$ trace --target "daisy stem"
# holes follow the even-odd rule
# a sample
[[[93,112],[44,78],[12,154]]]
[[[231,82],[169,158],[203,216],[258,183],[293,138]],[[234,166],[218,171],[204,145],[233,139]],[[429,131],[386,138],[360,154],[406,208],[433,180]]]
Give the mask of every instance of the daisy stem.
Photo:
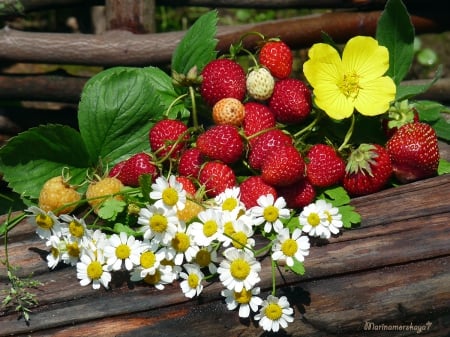
[[[356,117],[355,119],[355,114],[353,114],[352,117],[350,126],[344,138],[343,142],[338,149],[338,152],[341,152],[347,145],[352,135],[355,123]]]
[[[276,261],[271,258],[271,262],[272,280],[272,295],[275,296],[276,292],[276,273],[275,275],[276,267]]]

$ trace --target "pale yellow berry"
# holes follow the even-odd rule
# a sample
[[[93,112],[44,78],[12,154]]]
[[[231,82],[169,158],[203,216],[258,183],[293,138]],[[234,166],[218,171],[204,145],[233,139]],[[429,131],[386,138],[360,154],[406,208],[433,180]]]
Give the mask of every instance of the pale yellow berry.
[[[120,180],[114,177],[107,177],[98,181],[94,181],[90,183],[86,192],[86,197],[90,206],[97,212],[100,205],[102,203],[109,198],[113,197],[118,200],[123,200],[123,195],[119,194],[124,187],[124,186]]]
[[[275,84],[275,81],[269,70],[265,68],[258,68],[249,72],[247,76],[246,83],[247,93],[253,98],[257,100],[266,100],[270,98],[273,92]]]
[[[56,215],[58,215],[72,212],[78,205],[78,201],[81,199],[81,195],[76,190],[63,180],[62,176],[56,176],[46,181],[42,188],[40,192],[38,203],[39,208],[46,212],[52,211]]]
[[[237,126],[239,127],[242,123],[244,119],[245,115],[245,110],[244,106],[242,102],[235,98],[223,98],[216,103],[213,107],[212,115],[215,124],[225,124]]]
[[[187,199],[186,202],[185,206],[182,210],[178,210],[177,213],[178,218],[182,221],[187,222],[188,222],[195,218],[198,214],[200,212],[204,210],[204,207],[200,204],[191,200]]]

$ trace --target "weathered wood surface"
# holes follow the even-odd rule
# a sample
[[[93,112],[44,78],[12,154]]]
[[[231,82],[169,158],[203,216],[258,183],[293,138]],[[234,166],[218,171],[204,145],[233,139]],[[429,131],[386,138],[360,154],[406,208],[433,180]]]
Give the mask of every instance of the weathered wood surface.
[[[360,228],[344,231],[341,235],[311,249],[309,257],[305,260],[306,274],[302,277],[282,271],[277,274],[277,283],[282,286],[281,292],[288,296],[296,311],[295,320],[282,335],[297,336],[327,336],[331,335],[354,336],[366,335],[382,336],[382,332],[364,331],[364,323],[423,325],[431,321],[430,329],[421,333],[428,336],[444,336],[450,333],[450,217],[450,174],[386,190],[372,195],[354,199],[352,203],[363,217]],[[10,233],[10,263],[20,267],[23,276],[32,273],[43,285],[35,291],[39,299],[39,306],[32,310],[30,327],[13,312],[0,312],[0,336],[16,335],[45,336],[253,336],[264,335],[254,322],[240,321],[237,313],[228,311],[220,295],[221,285],[217,282],[208,285],[199,299],[187,300],[177,284],[167,286],[165,290],[159,291],[146,285],[127,282],[127,276],[115,277],[110,290],[93,290],[79,285],[74,268],[66,267],[49,272],[45,260],[47,250],[43,241],[37,237],[31,224],[25,220]],[[260,286],[267,292],[271,287],[269,261],[264,259]],[[389,331],[383,333],[390,336],[415,336],[417,331]],[[2,265],[0,290],[9,289]]]

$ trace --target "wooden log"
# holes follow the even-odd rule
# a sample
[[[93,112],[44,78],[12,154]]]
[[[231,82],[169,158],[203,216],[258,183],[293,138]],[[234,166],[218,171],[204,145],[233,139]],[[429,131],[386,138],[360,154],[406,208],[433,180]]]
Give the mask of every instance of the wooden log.
[[[386,326],[425,326],[422,336],[442,336],[450,332],[448,324],[450,296],[450,222],[450,204],[445,196],[450,194],[450,174],[384,190],[375,194],[353,199],[352,203],[364,219],[360,226],[322,243],[314,245],[305,261],[306,274],[302,277],[279,269],[276,278],[280,293],[286,295],[295,309],[295,320],[286,330],[286,336],[317,336],[334,335],[357,336],[367,333],[364,329]],[[30,222],[24,221],[11,231],[9,247],[10,261],[13,265],[20,266],[22,275],[34,274],[43,284],[36,292],[40,303],[32,312],[30,326],[16,319],[16,312],[0,311],[0,335],[25,334],[32,336],[164,336],[253,336],[264,335],[252,320],[239,320],[237,313],[228,311],[220,295],[221,286],[219,282],[208,284],[199,298],[192,300],[185,298],[176,282],[162,291],[140,284],[129,283],[127,273],[115,274],[110,290],[95,290],[79,286],[74,268],[66,267],[48,272],[45,260],[47,250],[42,240],[38,239]],[[271,277],[268,259],[262,259],[261,285],[265,295],[271,288]],[[395,336],[415,336],[418,332],[414,330],[391,333]],[[7,290],[4,273],[0,273],[0,291]],[[0,258],[4,257],[2,248]]]

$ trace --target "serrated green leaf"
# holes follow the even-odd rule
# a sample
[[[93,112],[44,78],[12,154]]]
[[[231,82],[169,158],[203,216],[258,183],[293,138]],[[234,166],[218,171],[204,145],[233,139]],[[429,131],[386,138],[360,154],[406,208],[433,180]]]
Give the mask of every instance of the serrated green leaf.
[[[165,116],[172,119],[185,119],[190,116],[190,112],[183,103],[183,100],[177,100],[179,96],[174,87],[172,81],[172,79],[169,75],[159,68],[155,67],[149,67],[145,68],[150,78],[150,82],[149,83],[154,89],[159,98],[161,106],[166,107]]]
[[[339,211],[342,216],[343,226],[345,228],[351,229],[354,225],[359,225],[361,221],[361,217],[359,213],[355,211],[354,207],[350,205],[344,205],[339,207]]]
[[[172,57],[172,69],[177,73],[186,75],[195,65],[199,73],[207,63],[215,58],[217,53],[215,51],[218,41],[215,37],[217,32],[217,11],[213,10],[199,17],[189,29],[175,50]]]
[[[148,68],[115,67],[104,71],[90,79],[83,90],[79,106],[78,118],[80,131],[90,157],[94,161],[102,160],[111,166],[132,154],[149,149],[148,133],[155,120],[162,118],[165,108],[161,106],[157,90],[151,84],[153,72]]]
[[[438,170],[438,175],[450,174],[450,162],[446,160],[441,158],[439,161]]]
[[[116,198],[111,198],[106,200],[105,200],[100,207],[98,211],[98,216],[103,219],[108,220],[114,221],[119,213],[121,213],[125,208],[127,204],[124,201],[115,199]]]
[[[430,123],[436,121],[442,117],[441,113],[447,109],[445,106],[438,102],[425,100],[421,100],[423,101],[417,101],[413,103],[413,105],[416,109],[419,115],[419,119],[422,121]]]
[[[113,228],[114,232],[119,233],[124,232],[128,235],[138,236],[140,234],[134,230],[130,227],[121,223],[115,223]]]
[[[414,97],[427,91],[442,75],[442,64],[437,69],[434,78],[427,83],[424,84],[410,85],[399,84],[397,87],[396,97],[395,101],[400,101],[413,98]]]
[[[300,275],[304,275],[305,273],[305,268],[303,263],[294,258],[294,265],[291,267],[288,268],[297,274]]]
[[[445,141],[450,142],[450,122],[441,116],[437,121],[431,124],[431,125],[435,131],[438,138]]]
[[[36,200],[44,183],[50,178],[61,174],[64,167],[68,168],[69,172],[72,177],[71,183],[77,184],[83,181],[86,175],[86,169],[92,165],[84,143],[78,131],[68,126],[58,125],[45,125],[30,129],[12,138],[5,146],[0,149],[0,171],[4,173],[4,178],[15,192],[19,194]]]
[[[391,76],[397,85],[400,83],[409,71],[414,57],[414,27],[412,24],[411,19],[406,7],[401,0],[388,0],[378,22],[376,33],[376,38],[380,44],[388,48],[389,52],[389,68],[387,75]]]
[[[350,198],[347,192],[344,188],[340,186],[335,186],[337,187],[332,187],[327,189],[323,191],[322,198],[327,200],[331,202],[333,206],[337,207],[339,206],[348,204],[350,202]]]

